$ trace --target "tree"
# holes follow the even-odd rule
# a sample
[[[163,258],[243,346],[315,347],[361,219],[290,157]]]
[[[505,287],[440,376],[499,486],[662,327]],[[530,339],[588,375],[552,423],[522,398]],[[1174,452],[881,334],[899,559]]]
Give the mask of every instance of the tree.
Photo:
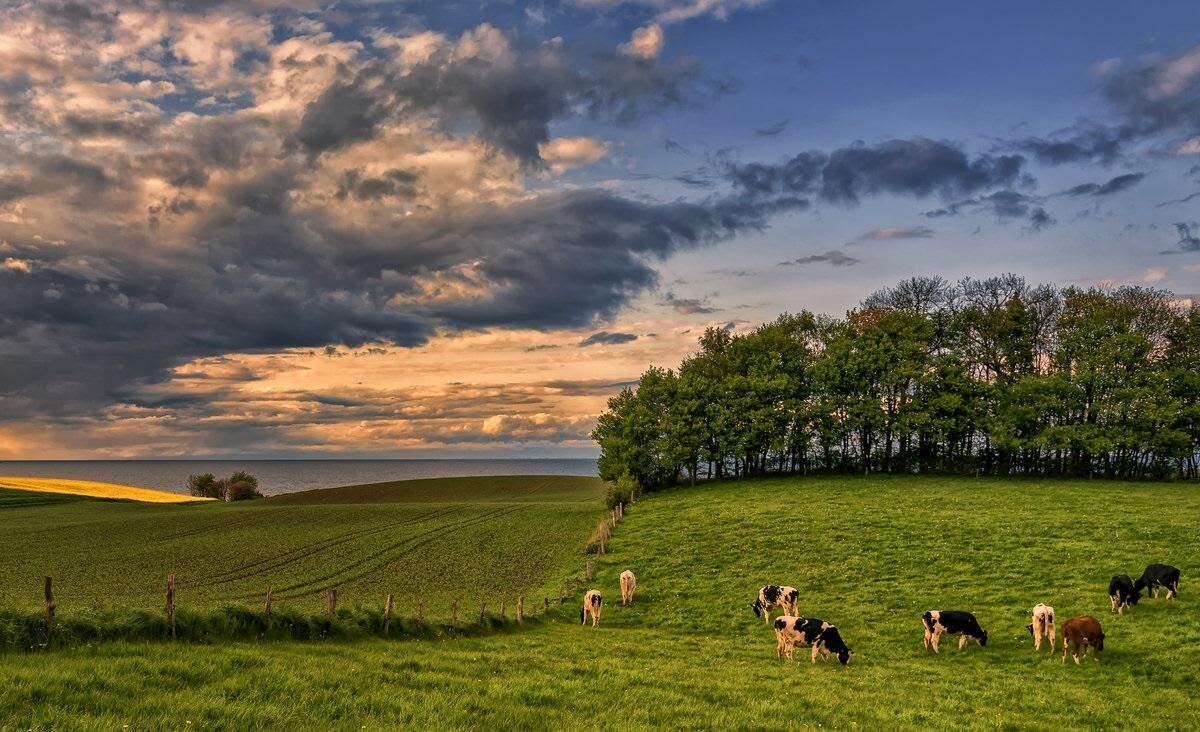
[[[190,475],[188,479],[188,489],[190,494],[195,496],[207,498],[222,499],[220,487],[216,478],[212,473],[205,473]]]

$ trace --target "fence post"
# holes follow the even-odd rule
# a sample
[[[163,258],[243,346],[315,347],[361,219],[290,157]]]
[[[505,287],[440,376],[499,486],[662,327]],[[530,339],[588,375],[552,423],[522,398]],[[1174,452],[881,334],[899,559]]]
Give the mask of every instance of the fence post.
[[[327,618],[332,619],[336,616],[336,609],[338,590],[336,587],[330,587],[325,590],[325,609]]]
[[[457,624],[458,612],[458,602],[456,599],[452,604],[451,628],[456,628]]]
[[[594,571],[593,562],[589,559],[586,564],[586,568],[585,573],[586,580],[590,582],[594,577]]]
[[[418,623],[424,625],[424,608],[423,597],[418,599],[417,608],[417,615]]]
[[[524,617],[524,595],[519,595],[517,599],[516,620],[518,625],[522,625]]]
[[[550,601],[549,598],[544,596],[543,611],[548,613]]]
[[[270,619],[272,612],[272,587],[269,585],[266,591],[264,608],[266,617]]]
[[[386,635],[390,633],[390,623],[393,611],[393,593],[388,593],[386,597],[383,620],[384,633]]]
[[[52,587],[52,577],[45,575],[44,582],[45,614],[46,614],[46,632],[48,642],[52,632],[55,615],[56,605]]]
[[[166,597],[166,613],[170,634],[173,639],[176,638],[175,601],[175,574],[167,574]]]

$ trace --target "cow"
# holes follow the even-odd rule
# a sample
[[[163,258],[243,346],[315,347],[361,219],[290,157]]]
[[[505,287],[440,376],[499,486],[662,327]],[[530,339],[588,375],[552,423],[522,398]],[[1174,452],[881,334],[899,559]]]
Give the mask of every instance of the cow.
[[[819,653],[824,661],[834,654],[842,665],[848,665],[853,654],[842,638],[836,626],[819,619],[783,615],[776,618],[774,625],[777,642],[777,655],[793,661],[793,652],[795,645],[812,646],[811,660],[814,664]]]
[[[637,584],[635,574],[629,569],[622,571],[619,577],[622,602],[622,606],[628,606],[632,604]]]
[[[1044,636],[1049,642],[1049,647],[1052,653],[1055,645],[1055,629],[1054,608],[1040,603],[1032,608],[1031,623],[1025,627],[1034,640],[1035,651],[1039,651]]]
[[[1138,604],[1141,597],[1141,592],[1135,585],[1134,581],[1127,575],[1121,575],[1112,576],[1108,590],[1113,613],[1123,614],[1124,608]]]
[[[1167,590],[1167,600],[1173,599],[1177,596],[1180,574],[1180,570],[1173,566],[1162,564],[1149,564],[1134,585],[1137,590],[1149,589],[1152,598],[1157,598],[1157,590],[1161,587]]]
[[[930,610],[923,614],[922,621],[925,630],[924,637],[924,644],[927,651],[931,648],[937,655],[939,651],[938,647],[940,635],[947,634],[960,636],[959,650],[963,649],[969,639],[973,638],[982,647],[987,645],[988,633],[981,628],[974,615],[968,612],[953,610]]]
[[[1068,620],[1062,626],[1063,634],[1062,661],[1065,665],[1068,646],[1072,646],[1072,655],[1075,663],[1079,664],[1080,647],[1085,646],[1091,646],[1094,660],[1100,661],[1100,654],[1104,649],[1104,643],[1105,635],[1098,620],[1090,616],[1079,616]]]
[[[597,627],[600,620],[602,605],[602,595],[598,590],[590,589],[584,594],[583,603],[580,613],[581,624],[586,624],[586,617],[590,615],[592,622],[592,627]]]
[[[751,606],[755,615],[763,619],[765,623],[770,623],[770,611],[778,606],[783,609],[784,614],[794,616],[798,615],[798,590],[794,587],[774,585],[769,585],[761,588],[757,599]]]

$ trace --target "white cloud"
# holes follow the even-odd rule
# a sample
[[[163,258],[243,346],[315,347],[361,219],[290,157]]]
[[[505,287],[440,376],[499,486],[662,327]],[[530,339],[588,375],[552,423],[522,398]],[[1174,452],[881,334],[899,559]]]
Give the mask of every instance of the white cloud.
[[[664,45],[664,36],[662,27],[656,23],[635,29],[632,33],[630,41],[620,45],[619,49],[621,53],[642,58],[656,58],[661,52]]]
[[[600,140],[588,137],[553,138],[539,146],[539,153],[542,159],[548,163],[555,172],[561,172],[593,163],[604,157],[608,151],[608,145]]]
[[[609,8],[624,5],[638,5],[652,9],[656,14],[656,20],[661,23],[671,23],[683,21],[702,16],[711,16],[724,21],[734,11],[751,8],[764,4],[769,0],[575,0],[575,4],[586,7]]]

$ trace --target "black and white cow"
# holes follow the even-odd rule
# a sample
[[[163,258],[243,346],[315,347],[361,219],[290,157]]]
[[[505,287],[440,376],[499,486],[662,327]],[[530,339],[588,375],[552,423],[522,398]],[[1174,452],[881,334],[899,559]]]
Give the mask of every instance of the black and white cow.
[[[930,610],[923,614],[922,621],[925,630],[924,637],[924,644],[927,651],[931,648],[937,655],[940,635],[947,634],[960,636],[959,649],[963,648],[969,639],[973,638],[981,647],[986,645],[989,633],[981,628],[974,615],[968,612],[953,610]]]
[[[590,615],[593,627],[597,627],[599,623],[602,609],[602,595],[598,590],[590,589],[585,593],[580,613],[581,624],[586,624],[586,618]]]
[[[841,665],[848,665],[853,653],[843,640],[836,626],[819,619],[783,615],[776,618],[774,625],[777,642],[777,655],[793,660],[793,650],[796,645],[812,647],[811,659],[814,664],[819,653],[825,661],[832,655],[836,655]]]
[[[1177,595],[1180,576],[1180,570],[1173,566],[1162,564],[1149,564],[1134,585],[1137,590],[1149,589],[1152,598],[1157,598],[1157,592],[1160,587],[1166,589],[1168,600],[1174,599]]]
[[[1123,614],[1123,609],[1137,604],[1141,597],[1141,592],[1130,577],[1122,574],[1112,577],[1108,590],[1113,613]]]
[[[783,609],[785,615],[797,616],[798,612],[798,600],[799,594],[796,588],[788,586],[770,585],[761,588],[757,599],[751,606],[755,615],[763,619],[765,623],[770,623],[770,611],[778,606]]]

